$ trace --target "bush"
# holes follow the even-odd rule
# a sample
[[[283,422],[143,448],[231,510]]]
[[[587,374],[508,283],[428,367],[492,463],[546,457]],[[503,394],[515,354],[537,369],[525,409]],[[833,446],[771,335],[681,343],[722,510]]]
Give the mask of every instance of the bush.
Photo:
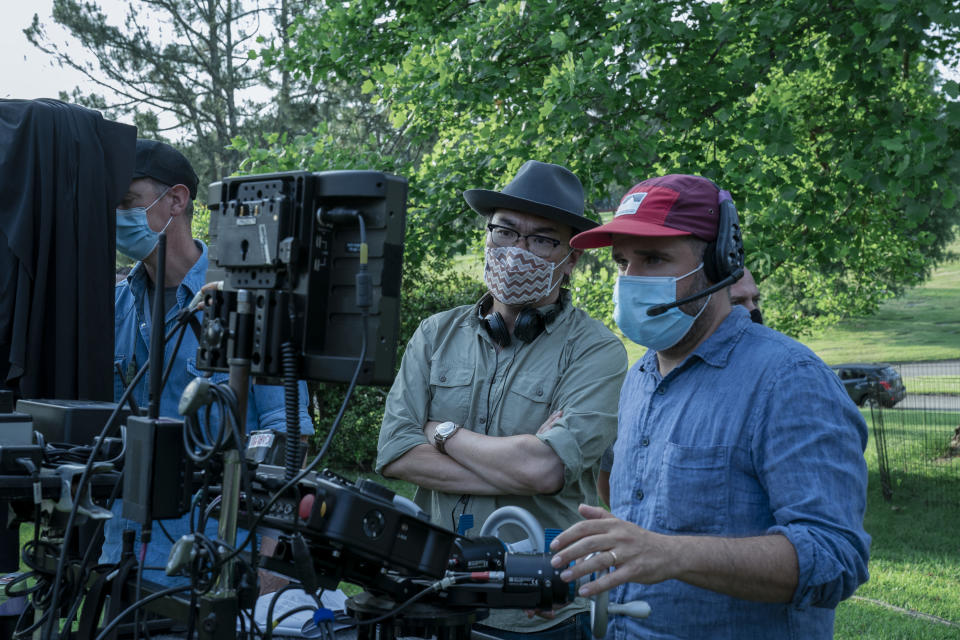
[[[591,263],[582,260],[573,273],[571,285],[571,295],[573,305],[585,311],[592,317],[604,323],[608,328],[617,333],[617,329],[613,317],[614,306],[613,301],[613,288],[617,278],[617,269],[612,263],[595,261]]]
[[[453,266],[433,264],[405,269],[401,297],[401,323],[396,362],[398,367],[407,343],[423,319],[431,315],[457,306],[476,302],[486,290],[482,280],[459,273]],[[375,464],[378,437],[388,389],[379,387],[356,387],[322,466],[368,472]],[[314,440],[315,451],[321,447],[339,410],[348,384],[317,383],[310,386],[317,430]]]

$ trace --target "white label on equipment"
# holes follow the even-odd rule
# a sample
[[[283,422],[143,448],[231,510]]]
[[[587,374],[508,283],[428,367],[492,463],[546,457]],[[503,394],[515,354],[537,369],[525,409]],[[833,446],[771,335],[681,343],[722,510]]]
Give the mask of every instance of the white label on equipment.
[[[269,447],[273,444],[274,438],[273,433],[255,433],[250,436],[248,448]]]
[[[258,227],[259,236],[265,263],[270,263],[271,261],[267,230],[265,224],[260,224]]]

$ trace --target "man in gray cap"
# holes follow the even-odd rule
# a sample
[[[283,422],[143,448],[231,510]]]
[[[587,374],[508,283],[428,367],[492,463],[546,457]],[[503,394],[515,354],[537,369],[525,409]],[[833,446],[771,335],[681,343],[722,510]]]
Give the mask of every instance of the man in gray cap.
[[[151,311],[157,277],[159,232],[166,231],[167,240],[164,283],[165,334],[176,325],[178,312],[188,305],[205,282],[208,265],[207,245],[192,236],[193,200],[197,197],[198,178],[188,160],[170,145],[157,141],[137,139],[133,179],[117,210],[117,250],[138,261],[125,279],[115,285],[115,401],[120,398],[136,373],[148,361],[152,316]],[[178,418],[178,402],[184,388],[195,377],[202,374],[196,367],[197,339],[188,329],[178,347],[173,340],[165,346],[164,363],[176,358],[160,397],[159,412],[162,417]],[[284,391],[280,386],[251,385],[246,420],[247,431],[262,429],[285,431]],[[105,524],[105,540],[101,562],[119,561],[122,529],[129,528],[139,531],[138,524],[121,518],[122,508],[119,499],[113,509],[114,517]],[[155,534],[146,554],[145,566],[165,566],[170,548],[168,536]],[[176,520],[159,520],[159,526],[174,540],[189,532],[189,516]],[[312,421],[307,410],[307,391],[305,383],[300,381],[300,434],[313,434]],[[149,404],[149,376],[154,373],[148,371],[131,392],[138,406],[145,407]],[[185,583],[184,578],[174,579],[159,571],[145,571],[145,578],[166,586]],[[216,522],[209,519],[206,534],[216,536]],[[227,379],[227,374],[213,374],[212,380],[219,383]]]
[[[570,294],[563,286],[582,252],[569,248],[571,235],[597,226],[584,216],[584,196],[580,181],[565,167],[529,160],[502,192],[476,189],[464,192],[466,202],[487,221],[484,280],[490,290],[476,304],[456,308],[425,319],[409,342],[387,402],[378,447],[377,472],[418,484],[416,499],[436,523],[465,533],[472,522],[474,536],[494,509],[512,504],[530,511],[545,529],[562,529],[579,520],[578,503],[597,504],[596,475],[601,454],[615,438],[617,393],[627,367],[624,345],[603,325],[570,304]],[[579,599],[552,619],[530,618],[519,611],[495,611],[479,626],[484,633],[501,637],[522,637],[589,638],[589,618],[585,601]],[[533,551],[544,551],[543,541],[537,541]]]

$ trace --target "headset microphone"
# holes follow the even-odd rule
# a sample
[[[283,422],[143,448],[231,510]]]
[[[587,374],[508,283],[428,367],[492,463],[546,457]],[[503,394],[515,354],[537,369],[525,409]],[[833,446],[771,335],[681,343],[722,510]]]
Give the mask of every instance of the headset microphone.
[[[743,269],[739,268],[733,273],[711,286],[692,295],[680,299],[670,303],[655,305],[649,308],[646,312],[648,316],[657,316],[671,309],[706,296],[723,288],[739,280],[743,273]]]

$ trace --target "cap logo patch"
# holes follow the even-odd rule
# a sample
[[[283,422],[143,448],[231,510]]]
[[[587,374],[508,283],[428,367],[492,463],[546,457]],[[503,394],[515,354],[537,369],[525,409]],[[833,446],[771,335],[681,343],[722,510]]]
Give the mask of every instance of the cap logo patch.
[[[632,215],[636,213],[645,197],[647,196],[647,192],[640,192],[631,194],[623,199],[613,217],[618,217],[622,215]]]

